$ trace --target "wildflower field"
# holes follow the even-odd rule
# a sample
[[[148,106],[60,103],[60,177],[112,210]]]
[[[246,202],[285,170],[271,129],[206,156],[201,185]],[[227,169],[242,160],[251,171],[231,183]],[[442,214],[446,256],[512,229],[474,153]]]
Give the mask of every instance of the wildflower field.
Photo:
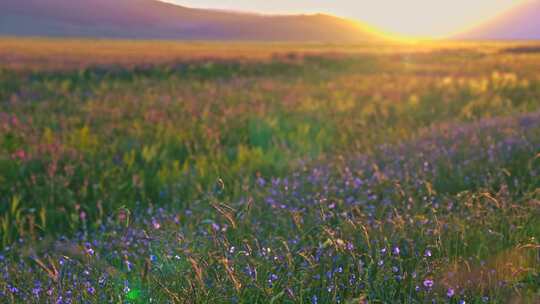
[[[373,44],[362,46],[272,44],[76,41],[3,38],[0,43],[0,303],[507,303],[540,303],[540,43],[490,43]]]

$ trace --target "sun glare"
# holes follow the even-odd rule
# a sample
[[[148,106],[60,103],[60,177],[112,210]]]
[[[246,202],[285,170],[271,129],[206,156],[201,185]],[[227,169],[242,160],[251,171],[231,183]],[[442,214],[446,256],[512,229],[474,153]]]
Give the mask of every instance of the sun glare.
[[[436,38],[441,38],[459,32],[498,14],[520,2],[515,0],[464,0],[442,1],[425,0],[393,1],[363,1],[357,5],[365,11],[357,14],[356,18],[371,25],[391,34],[409,37]]]
[[[264,13],[292,14],[303,13],[327,13],[354,19],[363,22],[388,34],[397,35],[404,37],[437,38],[442,38],[473,26],[527,0],[454,0],[448,1],[434,0],[331,0],[276,0],[272,1],[260,0],[166,0],[179,4],[194,7],[249,11]]]

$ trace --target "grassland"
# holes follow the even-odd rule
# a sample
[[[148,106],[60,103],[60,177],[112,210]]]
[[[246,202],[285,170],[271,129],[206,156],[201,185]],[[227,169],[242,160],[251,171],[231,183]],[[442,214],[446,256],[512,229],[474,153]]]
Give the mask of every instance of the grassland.
[[[0,256],[0,300],[10,303],[397,303],[536,303],[540,295],[540,54],[535,43],[463,43],[385,44],[360,46],[269,44],[82,41],[11,39],[0,39],[0,232],[3,249]]]

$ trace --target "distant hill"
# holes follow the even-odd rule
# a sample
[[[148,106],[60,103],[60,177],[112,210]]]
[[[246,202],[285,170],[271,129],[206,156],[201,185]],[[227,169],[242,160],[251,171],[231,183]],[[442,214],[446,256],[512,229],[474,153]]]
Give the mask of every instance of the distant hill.
[[[0,35],[17,36],[89,37],[107,38],[154,39],[213,40],[296,41],[354,42],[375,39],[374,35],[355,22],[327,15],[293,15],[273,16],[189,8],[152,0],[0,0]]]
[[[463,39],[488,40],[521,40],[540,39],[540,0],[532,0],[516,7],[474,28],[458,35],[454,38]]]

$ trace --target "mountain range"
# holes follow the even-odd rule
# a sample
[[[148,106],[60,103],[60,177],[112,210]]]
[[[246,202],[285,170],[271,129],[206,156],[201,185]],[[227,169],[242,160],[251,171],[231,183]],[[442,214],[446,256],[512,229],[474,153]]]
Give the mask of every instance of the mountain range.
[[[264,15],[214,10],[189,8],[153,0],[0,0],[0,35],[19,36],[86,37],[146,39],[218,40],[273,41],[322,41],[353,42],[374,39],[375,35],[357,22],[323,14],[309,15]]]
[[[360,42],[382,38],[367,26],[357,22],[324,14],[306,15],[266,15],[184,7],[154,0],[0,0],[0,35],[12,36],[83,37],[106,38],[153,39],[198,40],[276,41]],[[490,20],[452,37],[452,39],[499,40],[540,39],[540,0],[530,0]]]

